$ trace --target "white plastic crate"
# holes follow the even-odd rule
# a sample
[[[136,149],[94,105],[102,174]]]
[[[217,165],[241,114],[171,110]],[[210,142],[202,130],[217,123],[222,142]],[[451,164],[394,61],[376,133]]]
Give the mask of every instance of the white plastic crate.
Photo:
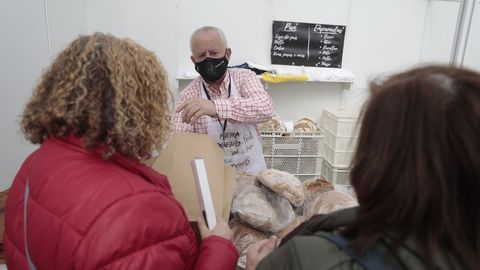
[[[324,159],[334,166],[337,167],[349,167],[354,154],[354,152],[352,151],[336,151],[329,146],[325,144],[324,151]]]
[[[267,166],[266,167],[288,172],[294,175],[302,181],[321,175],[322,160],[324,149],[324,136],[323,131],[311,132],[269,132],[264,131],[260,132],[262,143],[263,152]]]
[[[358,135],[359,125],[357,124],[358,118],[358,113],[350,112],[330,112],[325,109],[324,108],[322,118],[322,125],[324,129],[328,131],[332,134],[336,136],[343,137],[357,137]]]
[[[321,176],[325,179],[333,183],[333,184],[344,185],[349,185],[349,177],[350,169],[348,168],[342,168],[333,166],[330,164],[325,160],[323,160],[322,163]]]
[[[336,136],[329,131],[325,129],[324,136],[324,140],[325,144],[335,151],[347,152],[351,152],[355,151],[357,141],[358,137],[344,137]]]

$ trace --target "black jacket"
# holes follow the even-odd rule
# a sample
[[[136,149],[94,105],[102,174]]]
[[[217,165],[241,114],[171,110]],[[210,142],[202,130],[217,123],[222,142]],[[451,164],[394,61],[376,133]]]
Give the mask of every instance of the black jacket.
[[[313,217],[284,238],[279,248],[261,261],[257,267],[257,270],[277,270],[336,269],[355,270],[364,268],[342,249],[332,242],[324,238],[333,235],[338,235],[342,228],[354,220],[357,213],[357,208],[350,208],[325,215],[319,215]],[[393,252],[388,252],[391,250],[391,239],[385,238],[374,246],[372,250],[383,259],[385,263],[392,269],[419,269],[417,270],[429,269],[425,264],[418,247],[413,239],[409,239],[397,249]],[[438,261],[441,269],[449,269],[440,257]]]

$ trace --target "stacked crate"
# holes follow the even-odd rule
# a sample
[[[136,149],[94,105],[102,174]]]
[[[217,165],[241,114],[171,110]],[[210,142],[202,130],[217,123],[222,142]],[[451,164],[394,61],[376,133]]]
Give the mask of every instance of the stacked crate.
[[[265,157],[267,168],[272,168],[288,172],[296,176],[299,180],[303,181],[314,177],[318,177],[321,175],[324,140],[324,135],[323,131],[309,132],[278,132],[260,131],[262,143],[263,153]]]
[[[346,112],[332,112],[323,109],[322,124],[324,131],[324,156],[321,169],[322,175],[325,179],[330,181],[334,184],[349,185],[349,180],[350,164],[354,154],[358,137],[359,124],[358,123],[358,113]]]

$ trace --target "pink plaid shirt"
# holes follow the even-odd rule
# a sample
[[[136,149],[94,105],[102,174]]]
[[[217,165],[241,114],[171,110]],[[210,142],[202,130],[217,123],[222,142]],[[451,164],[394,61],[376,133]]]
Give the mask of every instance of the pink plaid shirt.
[[[245,123],[254,124],[263,122],[269,120],[273,115],[273,105],[272,100],[268,93],[264,90],[263,85],[253,72],[247,69],[229,68],[226,76],[220,87],[220,91],[212,89],[206,82],[205,85],[210,96],[215,105],[216,112],[220,120],[226,119],[230,123]],[[172,134],[183,132],[207,133],[208,119],[209,116],[202,116],[196,123],[188,124],[182,122],[181,113],[174,113],[172,123]],[[201,78],[200,76],[194,80],[180,93],[180,97],[176,104],[175,109],[185,102],[193,98],[202,96]],[[237,90],[240,96],[228,98],[228,86],[230,79],[230,75],[233,80]]]

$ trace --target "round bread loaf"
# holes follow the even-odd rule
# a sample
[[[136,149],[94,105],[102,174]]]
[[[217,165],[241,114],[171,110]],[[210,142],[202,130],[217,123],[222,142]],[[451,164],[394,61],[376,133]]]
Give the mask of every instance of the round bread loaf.
[[[246,257],[247,251],[250,245],[254,244],[261,240],[266,239],[270,237],[270,233],[266,233],[255,229],[243,223],[237,219],[233,219],[230,223],[233,233],[233,237],[232,241],[235,246],[240,254],[239,260],[237,265],[245,269],[246,263]]]
[[[277,115],[273,117],[268,121],[261,123],[257,125],[258,130],[262,131],[281,132],[286,132],[286,128],[284,124]]]
[[[346,193],[340,191],[334,190],[324,192],[314,197],[309,204],[304,206],[304,215],[308,218],[314,215],[319,214],[327,214],[339,210],[347,208],[356,206],[358,204],[356,199],[350,195]]]
[[[320,193],[332,190],[334,189],[332,183],[320,177],[315,177],[304,181],[303,183],[306,193],[306,197],[308,198],[306,199],[311,198]]]
[[[304,203],[305,199],[305,193],[304,188],[300,181],[293,175],[287,172],[281,171],[274,169],[267,169],[258,174],[257,178],[261,183],[289,201],[294,207],[299,207]]]
[[[307,117],[303,117],[296,122],[294,126],[294,131],[301,132],[314,132],[318,131],[318,126],[316,122],[313,118]]]

